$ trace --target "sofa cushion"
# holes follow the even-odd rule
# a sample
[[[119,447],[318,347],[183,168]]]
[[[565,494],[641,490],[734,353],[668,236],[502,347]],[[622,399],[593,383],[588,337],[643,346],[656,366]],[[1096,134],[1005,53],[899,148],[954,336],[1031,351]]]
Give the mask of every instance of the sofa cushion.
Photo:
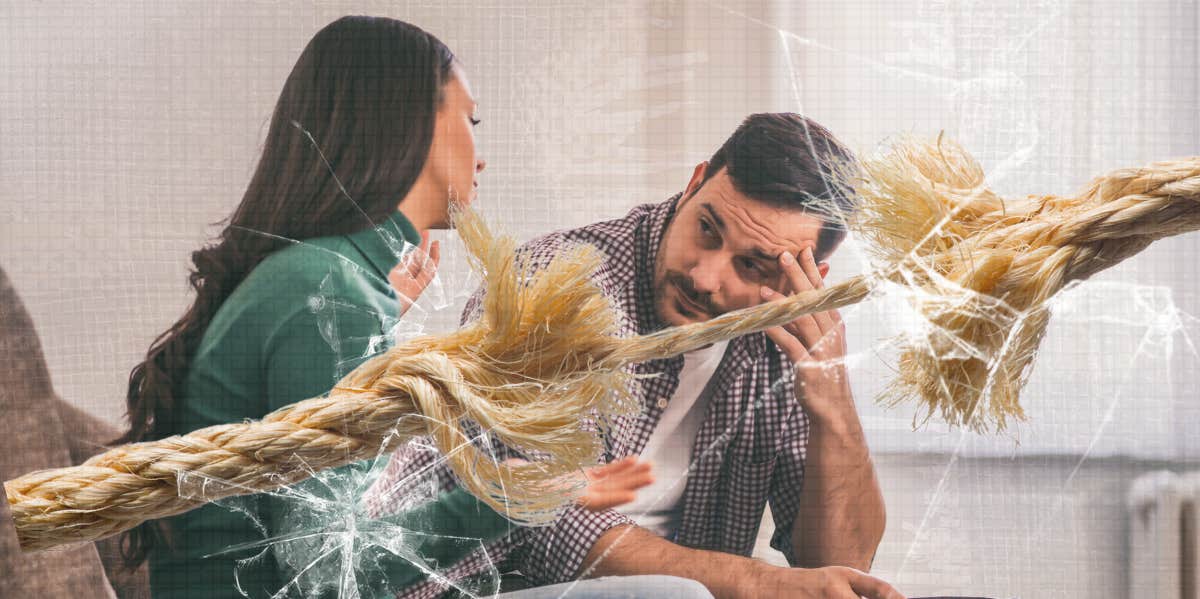
[[[6,274],[0,268],[0,411],[4,424],[4,434],[0,434],[0,480],[8,480],[33,470],[72,465],[71,455],[57,403],[34,326]],[[95,545],[91,543],[73,546],[60,550],[26,554],[21,552],[6,501],[0,504],[0,572],[4,572],[4,595],[15,597],[116,597],[108,581]]]

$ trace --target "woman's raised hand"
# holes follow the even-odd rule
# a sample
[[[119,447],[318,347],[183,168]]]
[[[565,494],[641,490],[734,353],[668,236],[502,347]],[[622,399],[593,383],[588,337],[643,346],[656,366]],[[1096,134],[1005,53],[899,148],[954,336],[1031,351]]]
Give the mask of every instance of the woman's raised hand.
[[[627,456],[606,464],[584,468],[582,474],[586,480],[586,486],[582,495],[575,501],[589,511],[600,511],[633,502],[638,490],[654,482],[651,463],[642,460],[637,456]],[[526,460],[519,458],[508,458],[503,462],[509,466],[518,466],[526,464]],[[579,473],[564,477],[561,482],[564,486],[578,480]]]
[[[584,474],[587,478],[587,486],[584,493],[578,500],[583,507],[591,511],[600,511],[633,502],[636,498],[638,490],[653,483],[654,479],[651,470],[651,463],[640,459],[636,456],[627,456],[610,463],[584,469]]]
[[[428,231],[421,233],[421,245],[405,253],[397,264],[388,274],[388,282],[397,293],[399,306],[397,316],[403,316],[409,308],[413,305],[435,276],[440,260],[440,248],[438,240],[430,243]]]

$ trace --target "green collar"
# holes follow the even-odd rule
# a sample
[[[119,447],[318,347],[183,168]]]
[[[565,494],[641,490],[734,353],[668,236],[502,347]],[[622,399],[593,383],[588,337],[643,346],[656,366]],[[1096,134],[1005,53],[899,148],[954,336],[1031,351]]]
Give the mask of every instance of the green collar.
[[[387,281],[387,275],[398,262],[400,257],[410,246],[420,245],[420,235],[415,227],[402,212],[396,211],[385,220],[374,227],[346,236],[349,241],[365,256],[380,278]]]

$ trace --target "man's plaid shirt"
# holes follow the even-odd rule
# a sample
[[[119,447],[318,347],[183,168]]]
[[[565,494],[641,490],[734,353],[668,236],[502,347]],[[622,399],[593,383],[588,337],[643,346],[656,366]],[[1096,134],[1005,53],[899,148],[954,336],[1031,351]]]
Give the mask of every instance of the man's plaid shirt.
[[[744,555],[752,553],[766,502],[770,503],[777,529],[770,544],[793,562],[790,534],[803,483],[808,421],[795,399],[791,364],[762,332],[732,339],[708,386],[711,398],[697,437],[683,495],[681,521],[673,541],[681,545]],[[654,310],[653,279],[657,252],[666,227],[674,213],[678,195],[665,202],[638,206],[623,218],[550,234],[523,245],[520,251],[540,269],[567,246],[584,243],[598,247],[606,256],[594,279],[623,315],[622,335],[645,334],[665,327]],[[520,529],[480,550],[439,573],[453,581],[479,574],[496,563],[503,571],[518,570],[537,586],[575,579],[590,548],[607,529],[634,521],[615,510],[591,512],[572,505],[554,525]],[[641,417],[618,421],[605,443],[607,460],[642,452],[663,411],[658,401],[672,398],[684,360],[678,356],[634,365],[631,370],[640,375],[631,388],[644,407]],[[429,452],[408,452],[403,449],[393,456],[377,488],[389,488],[394,482],[433,465],[437,456]],[[440,595],[447,587],[431,580],[401,593],[400,597],[421,599]],[[456,482],[448,467],[443,464],[431,468],[443,490],[451,490]],[[475,312],[479,296],[469,301],[464,319]],[[388,505],[380,505],[377,512],[388,513]]]

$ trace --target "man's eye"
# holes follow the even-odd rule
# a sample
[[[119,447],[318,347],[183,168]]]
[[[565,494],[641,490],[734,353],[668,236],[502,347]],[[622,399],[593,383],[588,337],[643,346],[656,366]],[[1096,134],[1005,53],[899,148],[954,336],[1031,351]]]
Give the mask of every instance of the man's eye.
[[[713,228],[706,220],[702,219],[698,222],[700,223],[701,232],[706,235],[710,235],[714,232]]]
[[[768,281],[773,279],[778,275],[778,271],[771,267],[764,264],[757,260],[746,258],[742,260],[742,268],[758,281]]]

